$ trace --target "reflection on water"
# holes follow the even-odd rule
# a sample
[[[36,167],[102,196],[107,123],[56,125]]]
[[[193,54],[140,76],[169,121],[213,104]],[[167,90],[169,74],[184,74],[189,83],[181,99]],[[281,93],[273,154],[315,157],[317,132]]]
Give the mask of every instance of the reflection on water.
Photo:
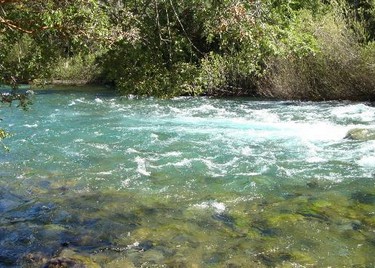
[[[36,95],[36,102],[27,113],[14,108],[2,108],[3,126],[15,134],[6,141],[12,152],[0,155],[0,266],[9,267],[141,267],[370,267],[375,264],[373,253],[375,246],[375,204],[374,170],[375,144],[373,140],[355,141],[343,139],[349,129],[372,127],[375,120],[374,108],[364,104],[271,102],[240,99],[223,100],[202,98],[181,98],[166,100],[121,98],[104,91],[81,92],[67,91],[46,91]]]

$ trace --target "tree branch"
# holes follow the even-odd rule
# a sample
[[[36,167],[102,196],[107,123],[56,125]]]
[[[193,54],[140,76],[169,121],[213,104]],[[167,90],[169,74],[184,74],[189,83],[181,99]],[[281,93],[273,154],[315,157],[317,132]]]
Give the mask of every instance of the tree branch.
[[[0,23],[4,24],[10,28],[16,30],[20,31],[25,33],[32,34],[34,31],[26,29],[23,28],[15,24],[16,23],[10,20],[4,19],[4,18],[0,16]],[[2,0],[4,1],[6,0]]]
[[[171,6],[175,16],[187,39],[191,45],[196,51],[202,55],[205,55],[205,53],[204,53],[198,49],[189,37],[188,34],[185,29],[180,19],[176,10],[172,1],[173,0],[169,0]]]
[[[17,2],[20,0],[0,0],[0,4],[4,4]]]

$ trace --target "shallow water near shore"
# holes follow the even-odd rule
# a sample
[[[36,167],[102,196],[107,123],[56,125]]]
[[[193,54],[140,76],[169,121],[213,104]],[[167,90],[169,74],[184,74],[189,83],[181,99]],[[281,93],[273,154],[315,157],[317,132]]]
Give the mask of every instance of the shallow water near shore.
[[[78,265],[89,267],[372,267],[375,263],[375,140],[344,140],[347,131],[356,128],[373,128],[375,123],[375,108],[363,103],[325,102],[318,103],[282,102],[248,99],[177,98],[169,100],[147,98],[121,97],[107,89],[85,90],[36,90],[34,103],[27,112],[15,107],[1,107],[1,127],[14,134],[3,141],[11,150],[0,154],[0,267],[40,267],[57,264]]]

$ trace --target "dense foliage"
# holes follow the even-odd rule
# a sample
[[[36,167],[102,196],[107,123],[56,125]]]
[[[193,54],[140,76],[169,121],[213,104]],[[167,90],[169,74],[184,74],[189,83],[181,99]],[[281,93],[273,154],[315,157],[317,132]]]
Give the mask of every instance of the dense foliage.
[[[375,0],[296,0],[292,1],[266,0],[189,0],[185,1],[165,0],[100,0],[61,1],[55,0],[0,0],[0,75],[3,82],[10,84],[32,81],[64,80],[101,81],[112,83],[125,94],[150,95],[164,97],[179,95],[200,95],[205,94],[219,96],[257,95],[277,98],[322,100],[335,99],[375,100]]]

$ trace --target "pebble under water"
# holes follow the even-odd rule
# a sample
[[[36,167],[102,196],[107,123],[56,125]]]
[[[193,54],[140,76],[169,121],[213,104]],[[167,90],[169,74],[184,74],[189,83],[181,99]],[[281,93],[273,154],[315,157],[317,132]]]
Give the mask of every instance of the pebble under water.
[[[345,138],[352,129],[373,129],[375,124],[375,107],[365,103],[333,102],[290,102],[249,99],[216,99],[201,97],[193,98],[183,97],[167,100],[148,98],[122,97],[106,89],[90,89],[70,88],[62,90],[36,90],[33,104],[27,112],[15,107],[1,106],[1,127],[11,132],[12,136],[3,140],[11,152],[0,151],[0,267],[375,267],[375,141],[371,138]]]

